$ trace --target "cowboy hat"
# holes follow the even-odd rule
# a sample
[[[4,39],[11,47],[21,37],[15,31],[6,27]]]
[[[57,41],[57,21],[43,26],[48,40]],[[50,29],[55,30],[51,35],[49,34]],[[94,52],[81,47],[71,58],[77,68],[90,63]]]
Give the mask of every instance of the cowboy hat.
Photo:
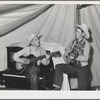
[[[90,35],[88,31],[89,31],[89,27],[84,23],[80,25],[75,25],[79,28],[82,29],[85,34],[84,35],[85,38],[88,39],[89,39]]]
[[[35,34],[31,32],[27,37],[26,37],[28,41],[28,46],[29,46],[34,38],[37,37],[40,39],[42,35],[38,36],[40,32],[39,32],[36,34]]]

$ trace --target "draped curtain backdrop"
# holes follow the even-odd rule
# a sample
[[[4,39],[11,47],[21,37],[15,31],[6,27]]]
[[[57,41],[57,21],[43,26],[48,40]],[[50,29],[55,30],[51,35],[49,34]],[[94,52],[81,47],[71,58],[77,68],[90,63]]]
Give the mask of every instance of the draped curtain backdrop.
[[[83,8],[79,11],[81,11],[81,23],[85,22],[90,28],[91,38],[89,40],[91,44],[92,47],[90,56],[91,58],[89,59],[91,59],[90,63],[91,65],[92,79],[91,85],[94,86],[100,86],[100,44],[99,46],[100,42],[100,5],[94,5],[90,6]]]
[[[3,5],[0,5],[0,43],[0,71],[2,71],[6,69],[7,67],[7,60],[6,47],[14,43],[23,43],[24,45],[27,44],[27,40],[26,37],[29,33],[33,32],[35,34],[39,31],[42,36],[41,41],[47,42],[47,43],[51,42],[59,44],[67,47],[75,37],[75,33],[76,15],[76,5],[65,5],[67,4],[62,5],[58,4],[60,5],[54,4],[56,5],[44,4],[18,4],[20,5],[16,4],[9,5],[11,4],[7,4]]]

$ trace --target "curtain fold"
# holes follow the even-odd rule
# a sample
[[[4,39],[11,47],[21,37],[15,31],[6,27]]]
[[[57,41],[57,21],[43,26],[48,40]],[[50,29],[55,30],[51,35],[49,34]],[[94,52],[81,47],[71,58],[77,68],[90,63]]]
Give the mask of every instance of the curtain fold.
[[[12,9],[13,8],[20,7],[22,5],[20,4],[12,4],[14,5],[10,4],[0,4],[0,13],[5,10]]]
[[[28,21],[32,20],[33,19],[41,14],[51,6],[52,5],[41,5],[40,7],[36,8],[36,6],[32,5],[31,6],[29,5],[28,7],[19,9],[17,10],[12,11],[7,13],[1,14],[0,19],[1,23],[0,24],[0,36],[7,34],[11,31],[17,28],[18,27],[19,27],[24,24]]]
[[[100,59],[99,61],[100,57],[99,59],[100,53],[100,44],[99,46],[100,42],[100,5],[94,5],[84,8],[81,9],[81,23],[83,23],[83,22],[87,24],[90,28],[91,38],[89,40],[92,47],[92,51],[90,56],[91,58],[89,59],[92,59],[90,63],[91,63],[91,67],[92,79],[91,85],[94,86],[99,86],[100,84]]]
[[[75,25],[76,17],[75,18],[76,14],[76,5],[55,5],[53,8],[51,13],[48,19],[43,26],[42,30],[41,28],[41,33],[43,33],[43,38],[41,39],[47,42],[52,42],[52,41],[56,43],[60,44],[67,47],[73,39],[75,36],[75,27],[76,23]]]

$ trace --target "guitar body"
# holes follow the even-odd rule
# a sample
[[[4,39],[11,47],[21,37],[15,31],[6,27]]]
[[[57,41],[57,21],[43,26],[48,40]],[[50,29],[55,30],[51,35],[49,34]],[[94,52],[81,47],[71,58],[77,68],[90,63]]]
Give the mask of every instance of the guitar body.
[[[66,56],[67,64],[74,63],[75,62],[75,58],[77,58],[79,54],[77,53],[76,55],[72,53],[68,53],[67,58]],[[70,56],[73,56],[73,59],[70,59]]]
[[[26,66],[24,64],[22,65],[21,63],[16,63],[16,70],[18,70],[19,71],[22,70]],[[24,58],[22,58],[24,60]],[[24,65],[24,66],[23,65]]]
[[[26,64],[23,64],[16,62],[16,73],[19,74],[23,73],[27,68],[28,67],[36,64],[34,63],[36,62],[35,59],[36,57],[34,55],[30,54],[29,56],[25,57],[21,56],[23,57],[19,57],[24,61],[30,60],[30,63],[28,64],[24,63]]]

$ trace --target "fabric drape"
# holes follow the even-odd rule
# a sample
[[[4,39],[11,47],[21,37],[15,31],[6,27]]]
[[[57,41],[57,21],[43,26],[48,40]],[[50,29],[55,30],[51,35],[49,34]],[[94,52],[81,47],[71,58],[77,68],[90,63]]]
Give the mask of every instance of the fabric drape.
[[[38,16],[51,6],[52,5],[37,5],[39,6],[35,5],[18,5],[20,6],[16,5],[15,4],[15,8],[14,6],[10,6],[13,8],[9,8],[9,4],[8,7],[8,8],[6,11],[5,9],[0,12],[1,13],[0,18],[0,36],[4,35],[13,30],[17,28],[18,27],[19,27],[24,24],[28,21],[33,19],[34,18]]]
[[[99,46],[100,42],[100,5],[91,5],[93,6],[89,6],[85,8],[82,8],[81,11],[81,23],[83,23],[83,22],[87,24],[90,28],[90,34],[91,36],[89,40],[92,47],[91,49],[90,58],[90,62],[91,74],[92,72],[91,77],[91,81],[92,79],[91,85],[94,86],[99,86],[100,84],[100,56],[99,58],[100,54],[100,44]]]

